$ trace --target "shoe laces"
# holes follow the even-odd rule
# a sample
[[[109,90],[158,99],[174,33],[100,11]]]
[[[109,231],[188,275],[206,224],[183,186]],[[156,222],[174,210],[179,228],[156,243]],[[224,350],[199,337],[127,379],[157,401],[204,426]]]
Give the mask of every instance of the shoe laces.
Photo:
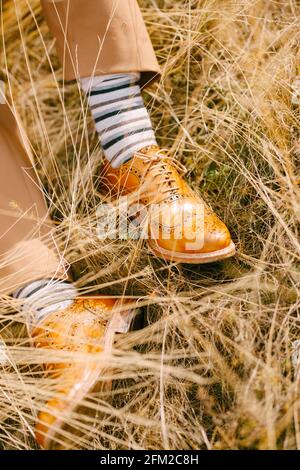
[[[140,152],[135,153],[135,157],[137,157],[149,163],[149,168],[148,166],[147,173],[151,167],[152,172],[152,176],[159,179],[163,178],[163,182],[167,185],[162,188],[162,192],[167,193],[179,190],[180,188],[177,182],[173,172],[171,168],[175,169],[180,173],[184,175],[187,171],[186,167],[175,158],[169,155],[167,149],[160,149],[150,154],[147,154],[140,151]]]

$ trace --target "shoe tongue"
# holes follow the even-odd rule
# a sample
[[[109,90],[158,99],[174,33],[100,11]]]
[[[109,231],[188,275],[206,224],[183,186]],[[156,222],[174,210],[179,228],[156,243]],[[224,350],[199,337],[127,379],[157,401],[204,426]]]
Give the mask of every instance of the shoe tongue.
[[[139,150],[138,153],[140,153],[146,156],[148,155],[152,155],[150,154],[155,153],[160,150],[159,146],[155,145],[151,145],[146,147],[145,147]]]
[[[143,171],[143,163],[149,164],[148,171],[147,175],[150,175],[151,181],[151,186],[153,186],[153,175],[152,171],[157,171],[157,164],[169,164],[164,159],[164,154],[157,154],[160,149],[159,145],[151,145],[146,147],[145,147],[138,152],[142,158],[137,157],[136,162]],[[161,203],[168,199],[171,192],[176,190],[179,188],[174,188],[173,185],[169,185],[169,183],[172,179],[170,176],[171,168],[165,167],[166,173],[165,175],[164,172],[155,175],[160,186],[158,187],[156,192],[152,195],[157,203]],[[177,186],[174,175],[173,176],[173,183]],[[169,191],[162,191],[163,188],[167,188]],[[165,178],[168,174],[168,179],[166,182]],[[156,166],[152,166],[152,162]],[[157,158],[151,158],[152,156]],[[146,199],[149,199],[148,195]]]

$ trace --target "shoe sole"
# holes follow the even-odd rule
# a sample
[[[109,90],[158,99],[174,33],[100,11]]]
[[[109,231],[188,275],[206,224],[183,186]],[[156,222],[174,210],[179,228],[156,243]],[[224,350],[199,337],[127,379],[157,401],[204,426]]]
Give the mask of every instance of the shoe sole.
[[[235,244],[231,241],[230,245],[222,250],[218,250],[213,252],[196,254],[180,253],[174,252],[161,248],[157,249],[150,243],[148,243],[151,252],[158,257],[165,260],[175,262],[191,264],[203,264],[210,263],[225,259],[233,256],[236,251]]]

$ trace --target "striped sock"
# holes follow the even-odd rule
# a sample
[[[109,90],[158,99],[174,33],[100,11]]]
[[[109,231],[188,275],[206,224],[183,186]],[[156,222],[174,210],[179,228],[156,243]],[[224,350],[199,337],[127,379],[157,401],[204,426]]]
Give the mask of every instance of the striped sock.
[[[144,147],[157,144],[149,115],[145,107],[138,82],[140,77],[140,73],[130,73],[128,74],[119,74],[107,75],[85,78],[81,79],[81,87],[87,94],[90,107],[105,156],[110,162],[113,168],[117,168],[131,158],[136,152]]]
[[[33,326],[38,324],[41,321],[49,314],[53,312],[65,309],[71,305],[77,295],[77,288],[72,284],[56,279],[46,279],[42,280],[38,280],[30,283],[18,289],[12,294],[15,299],[22,299],[22,310],[32,315],[30,322]]]

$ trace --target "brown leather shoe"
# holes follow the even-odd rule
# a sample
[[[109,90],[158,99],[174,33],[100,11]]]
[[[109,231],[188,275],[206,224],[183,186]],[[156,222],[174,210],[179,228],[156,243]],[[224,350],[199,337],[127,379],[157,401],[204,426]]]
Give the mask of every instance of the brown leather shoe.
[[[128,309],[119,307],[116,299],[105,297],[83,297],[76,299],[72,306],[65,310],[49,314],[44,321],[33,329],[32,334],[34,345],[39,348],[44,348],[54,351],[66,351],[84,355],[84,362],[76,361],[70,363],[48,363],[45,367],[46,371],[55,379],[56,386],[54,395],[39,414],[36,426],[36,438],[41,447],[48,449],[61,449],[76,448],[76,441],[80,446],[80,436],[84,434],[78,427],[78,421],[72,425],[72,416],[75,411],[85,415],[91,412],[91,408],[84,407],[83,400],[89,392],[110,387],[110,383],[100,383],[101,374],[106,368],[101,363],[101,354],[109,353],[112,347],[115,333],[128,331],[132,319],[135,312],[128,304]],[[87,360],[86,354],[93,354],[93,359]]]
[[[234,255],[235,247],[228,230],[224,223],[209,209],[201,197],[196,194],[183,179],[180,173],[186,171],[183,166],[164,151],[155,146],[151,146],[143,149],[134,155],[130,161],[125,163],[119,168],[115,169],[108,163],[103,168],[103,183],[112,197],[127,195],[135,196],[134,202],[147,208],[147,216],[144,220],[144,231],[151,251],[158,256],[167,260],[188,263],[207,263],[223,259]],[[139,215],[143,212],[141,208]]]

